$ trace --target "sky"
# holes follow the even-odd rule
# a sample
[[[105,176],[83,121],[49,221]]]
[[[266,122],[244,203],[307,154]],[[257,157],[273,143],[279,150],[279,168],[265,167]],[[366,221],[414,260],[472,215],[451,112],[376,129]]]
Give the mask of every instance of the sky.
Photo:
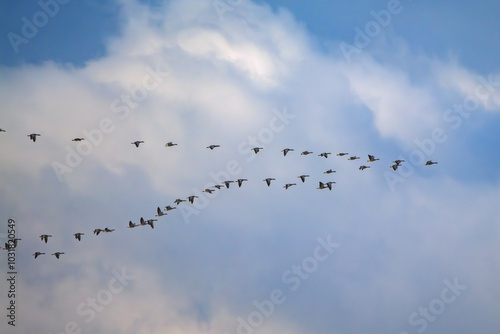
[[[43,0],[0,3],[0,37],[0,135],[0,236],[2,249],[10,234],[20,239],[14,251],[1,250],[1,333],[184,333],[191,334],[314,333],[499,333],[499,309],[500,179],[498,151],[500,116],[499,2],[400,0],[338,2],[282,0],[117,0],[97,1]],[[240,178],[248,180],[208,194],[205,189]],[[138,225],[141,219],[156,219],[153,226],[128,227],[129,221]],[[157,218],[157,208],[176,207]],[[335,182],[330,189],[318,189],[321,182]],[[115,229],[95,236],[94,229]],[[404,160],[395,171],[391,167],[395,160]],[[173,203],[197,195],[193,202]],[[46,243],[39,239],[42,234],[52,235]],[[34,142],[27,136],[32,133],[40,134]],[[380,160],[367,162],[369,154]],[[283,148],[294,149],[284,157]],[[268,187],[263,179],[274,178]],[[74,233],[84,233],[78,242]]]

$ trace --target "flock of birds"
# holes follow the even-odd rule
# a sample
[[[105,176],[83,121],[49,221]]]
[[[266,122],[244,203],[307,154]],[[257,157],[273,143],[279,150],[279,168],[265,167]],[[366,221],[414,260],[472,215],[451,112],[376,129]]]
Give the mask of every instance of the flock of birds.
[[[195,195],[191,195],[184,199],[178,198],[173,202],[176,206],[166,206],[163,211],[159,206],[157,208],[155,217],[159,217],[166,216],[168,211],[176,209],[181,203],[186,202],[193,204],[195,199],[199,197]],[[210,194],[225,187],[229,189],[231,183],[236,183],[240,188],[247,179],[242,178],[235,180],[225,180],[221,184],[217,184],[210,188],[204,189],[203,192]],[[145,219],[141,217],[139,223],[135,224],[131,221],[129,221],[127,228],[135,228],[141,226],[149,226],[154,230],[154,222],[159,219]],[[17,243],[20,238],[13,238],[6,242],[3,250],[12,250],[17,247]],[[333,186],[336,182],[331,181],[327,182],[320,182],[317,189],[327,189],[332,190]],[[110,233],[116,230],[106,227],[102,229],[98,228],[94,229],[93,234],[98,235],[101,233]],[[394,160],[390,166],[395,171],[406,161],[404,160]],[[49,239],[53,236],[45,233],[39,236],[42,242],[48,243]],[[28,135],[29,139],[35,142],[40,134],[36,133],[32,133]],[[371,163],[380,160],[369,153],[367,163]],[[281,151],[284,156],[295,150],[291,148],[285,148]],[[303,174],[297,177],[305,184],[307,178],[311,176]],[[72,235],[80,242],[84,233],[79,232]],[[265,181],[268,187],[271,186],[272,181],[277,180],[274,178],[267,178],[262,181]],[[250,149],[257,155],[264,148],[260,147],[255,147]],[[145,141],[139,140],[130,143],[138,148]],[[324,152],[317,156],[327,158],[333,153],[328,152]],[[288,183],[283,186],[284,190],[294,186],[298,185],[295,183]],[[167,142],[164,147],[172,147],[177,146],[177,143],[171,142]],[[61,255],[66,254],[63,252],[56,252],[51,254],[59,259]],[[354,161],[361,158],[354,155],[348,157],[347,160]],[[221,146],[213,144],[206,147],[208,149],[213,150]],[[46,253],[38,251],[33,254],[35,259],[40,256]],[[434,161],[430,160],[425,163],[426,167],[438,163]],[[299,154],[306,156],[314,153],[306,150]],[[364,170],[371,167],[368,165],[361,165],[358,170]],[[343,152],[335,154],[340,157],[349,155],[349,153]],[[324,174],[336,173],[337,172],[329,168]],[[84,138],[75,138],[71,141],[78,142],[85,140]],[[6,130],[0,128],[0,132],[6,132]]]

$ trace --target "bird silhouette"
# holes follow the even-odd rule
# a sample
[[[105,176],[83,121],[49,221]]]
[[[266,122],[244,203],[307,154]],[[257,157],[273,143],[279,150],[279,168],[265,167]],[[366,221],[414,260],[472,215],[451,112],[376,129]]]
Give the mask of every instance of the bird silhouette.
[[[41,135],[36,133],[32,133],[32,134],[27,135],[30,139],[31,140],[34,142],[36,142],[36,140],[37,136],[41,136]]]

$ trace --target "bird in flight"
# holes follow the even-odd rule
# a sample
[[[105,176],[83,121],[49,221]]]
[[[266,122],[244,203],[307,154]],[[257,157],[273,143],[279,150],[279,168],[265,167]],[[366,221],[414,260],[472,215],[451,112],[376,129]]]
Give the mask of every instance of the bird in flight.
[[[361,158],[356,156],[352,156],[347,159],[349,160],[354,160],[359,159]]]
[[[77,142],[83,141],[85,139],[83,138],[75,138],[73,139],[72,140],[72,141]]]
[[[171,210],[176,209],[176,207],[166,206],[165,209],[166,211],[170,211]]]
[[[303,155],[308,155],[314,153],[309,151],[305,150],[307,151],[304,151],[300,154]]]
[[[144,141],[137,141],[130,143],[133,144],[137,147],[140,147],[138,146],[142,143],[144,143]]]
[[[229,188],[231,182],[232,183],[235,181],[227,180],[223,182],[225,184],[226,188]]]
[[[6,132],[6,130],[2,128],[0,128],[0,132]]]
[[[208,189],[206,189],[201,192],[209,193],[210,194],[215,191],[215,190],[207,188]]]
[[[301,175],[297,177],[300,178],[303,183],[304,183],[306,178],[310,176],[308,175]]]
[[[405,160],[398,160],[400,159],[393,161],[393,163],[394,163],[398,166],[400,166],[402,162],[405,162]]]
[[[293,183],[288,183],[290,184],[286,184],[283,188],[287,189],[286,190],[292,186],[297,184]]]
[[[129,221],[129,223],[127,227],[128,228],[133,228],[137,226],[139,226],[133,223],[131,222],[133,221]]]
[[[219,145],[210,145],[206,147],[212,150],[215,148],[217,148],[221,146]]]
[[[170,147],[175,146],[178,144],[171,142],[167,142],[165,145],[165,147]]]
[[[363,165],[359,167],[359,170],[363,170],[371,167],[369,166],[367,166]]]
[[[276,180],[273,178],[265,178],[267,179],[262,180],[266,182],[269,187],[270,185],[272,180]]]
[[[339,153],[335,155],[339,156],[344,156],[350,154],[348,153]]]
[[[161,207],[157,207],[157,214],[154,216],[158,217],[162,216],[167,215],[167,214],[163,212],[160,208]]]
[[[57,259],[61,258],[60,257],[60,255],[65,254],[64,252],[56,252],[52,254],[50,254],[56,256]]]
[[[188,197],[188,201],[192,204],[194,203],[194,199],[199,197],[197,196],[193,195]]]
[[[183,202],[187,201],[182,199],[177,199],[173,202],[177,205],[178,205],[182,202]]]
[[[245,180],[246,182],[247,180],[247,179],[238,179],[237,182],[239,187],[241,187],[241,186]]]
[[[39,252],[35,252],[33,255],[35,259],[39,256],[41,255],[45,255],[45,253]]]
[[[426,162],[425,165],[427,166],[437,164],[439,163],[435,162],[434,162],[430,160]]]
[[[52,237],[52,235],[43,234],[39,236],[42,241],[46,241],[44,242],[47,243],[49,237]]]
[[[99,233],[103,232],[103,230],[98,228],[96,229],[94,229],[93,233],[97,235],[99,235]]]
[[[81,241],[81,236],[85,234],[83,233],[76,233],[74,234],[73,234],[78,241]]]
[[[378,160],[380,159],[376,158],[372,155],[368,155],[368,159],[367,162],[373,162]]]
[[[323,173],[326,174],[336,173],[337,172],[331,169],[328,170]]]
[[[36,142],[36,137],[38,136],[42,136],[39,134],[34,133],[27,135],[30,139],[31,140],[34,142]]]
[[[250,149],[253,150],[255,153],[256,154],[260,151],[258,150],[262,150],[264,148],[260,147],[255,147]]]
[[[293,151],[294,151],[294,149],[286,148],[281,151],[282,153],[283,151],[284,156],[286,156],[288,152]]]
[[[332,153],[327,153],[325,152],[320,154],[317,156],[328,158],[328,154],[329,155]]]

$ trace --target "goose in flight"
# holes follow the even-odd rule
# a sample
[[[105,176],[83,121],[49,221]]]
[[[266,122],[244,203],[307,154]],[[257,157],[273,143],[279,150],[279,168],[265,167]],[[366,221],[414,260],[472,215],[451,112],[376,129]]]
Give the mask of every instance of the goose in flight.
[[[246,179],[238,179],[237,182],[239,187],[241,187],[241,185],[242,185],[244,181],[249,181]]]
[[[293,183],[288,183],[290,184],[286,184],[283,188],[287,189],[286,190],[292,186],[297,184]]]
[[[161,207],[157,207],[157,214],[154,216],[159,217],[166,215],[167,215],[167,214],[163,212],[160,208]]]
[[[129,221],[129,223],[127,227],[128,228],[134,228],[138,226],[139,225],[137,225],[133,223],[131,222],[133,221]]]
[[[106,227],[104,230],[101,231],[106,232],[112,232],[116,230],[114,229],[110,229]]]
[[[211,193],[215,191],[215,190],[207,188],[208,189],[202,190],[204,191],[201,191],[206,193],[213,194]]]
[[[305,150],[307,151],[304,151],[300,154],[303,155],[308,155],[314,153],[309,151]]]
[[[282,153],[283,151],[284,156],[286,156],[288,152],[293,151],[294,151],[294,149],[286,148],[281,151]]]
[[[219,145],[210,145],[206,147],[212,150],[215,148],[217,148],[221,146]]]
[[[214,185],[213,187],[218,189],[219,190],[225,186],[223,185],[222,185],[216,184],[218,185]]]
[[[81,241],[81,236],[85,234],[83,233],[76,233],[74,234],[73,234],[78,241]]]
[[[272,180],[276,180],[273,178],[265,178],[267,179],[262,180],[266,182],[269,187],[270,185]]]
[[[61,258],[60,257],[60,255],[65,254],[64,252],[57,252],[50,254],[56,256],[57,259]]]
[[[167,206],[166,205],[165,210],[168,211],[175,209],[178,209],[176,207]]]
[[[95,235],[99,235],[99,233],[103,232],[103,230],[98,228],[96,230],[95,228],[93,232]]]
[[[328,170],[323,173],[326,174],[336,173],[337,172],[331,169]]]
[[[392,162],[394,163],[398,166],[400,166],[402,162],[405,162],[405,160],[396,160]]]
[[[368,159],[367,162],[373,162],[381,159],[376,158],[372,155],[368,155]]]
[[[36,137],[38,136],[42,136],[39,134],[34,133],[27,135],[30,139],[31,140],[34,142],[36,142]]]
[[[331,192],[332,188],[332,185],[335,184],[336,184],[336,182],[330,181],[331,182],[326,182],[327,189],[328,188]]]
[[[352,156],[347,159],[349,160],[354,160],[359,159],[361,158],[356,156]]]
[[[187,201],[182,199],[177,199],[173,202],[177,205],[178,205],[182,202],[183,202]]]
[[[130,143],[133,144],[138,148],[141,143],[144,143],[144,141],[137,141]]]
[[[188,197],[188,201],[192,204],[194,203],[194,199],[199,197],[197,196],[193,195]]]
[[[45,253],[39,252],[35,252],[33,255],[35,259],[39,256],[41,255],[45,255]]]
[[[83,138],[75,138],[73,139],[72,140],[72,141],[77,142],[83,141],[85,139]]]
[[[6,130],[2,128],[0,128],[0,132],[6,132]]]
[[[430,160],[426,162],[425,165],[427,166],[435,164],[439,164],[436,162],[434,162]]]
[[[260,151],[258,150],[262,150],[264,148],[260,147],[255,147],[250,149],[253,150],[255,153],[256,154]]]
[[[153,220],[149,220],[148,219],[147,224],[151,226],[152,229],[154,229],[154,221]]]
[[[336,155],[341,157],[342,156],[348,155],[350,153],[340,153],[336,154]]]
[[[395,172],[397,170],[400,165],[396,164],[394,164],[389,167],[392,168]]]
[[[177,145],[177,143],[169,142],[168,141],[165,145],[165,147],[172,147]]]
[[[363,165],[359,167],[359,170],[363,170],[371,167],[369,166],[367,166]]]
[[[328,158],[328,154],[329,155],[332,153],[327,153],[325,152],[320,154],[317,156]]]
[[[39,236],[42,241],[46,241],[44,242],[47,243],[49,237],[52,237],[52,235],[43,234]]]
[[[138,225],[142,226],[147,225],[147,223],[142,216],[140,219],[140,224]]]
[[[326,189],[327,187],[324,183],[320,181],[319,183],[319,187],[316,189]]]
[[[304,183],[306,178],[310,176],[308,175],[301,175],[297,177],[300,178],[303,183]]]
[[[235,181],[227,180],[223,182],[225,184],[226,188],[229,188],[231,182],[232,183]]]

